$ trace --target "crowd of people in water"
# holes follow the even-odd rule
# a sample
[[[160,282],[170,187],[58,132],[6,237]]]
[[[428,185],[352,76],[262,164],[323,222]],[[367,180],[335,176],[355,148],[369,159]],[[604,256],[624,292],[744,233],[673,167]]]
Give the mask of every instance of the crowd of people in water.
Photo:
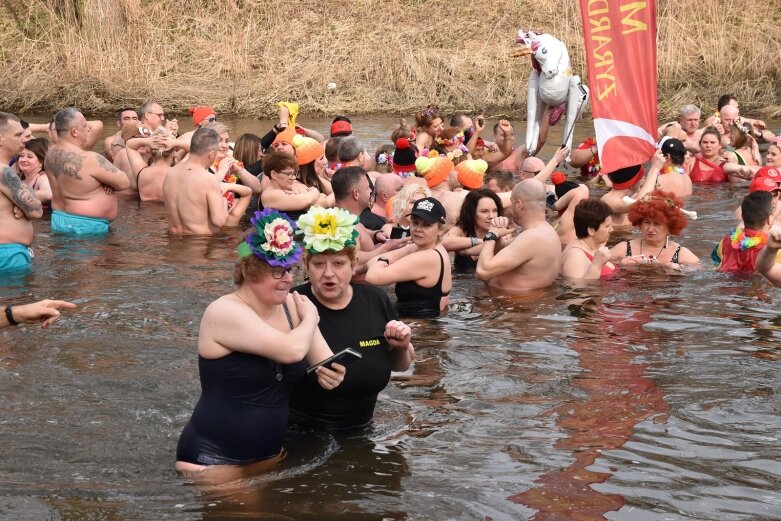
[[[392,371],[406,371],[415,358],[411,327],[401,319],[435,317],[446,311],[454,273],[473,273],[496,290],[517,293],[548,287],[561,279],[598,281],[615,277],[623,265],[644,263],[671,270],[705,269],[710,262],[721,272],[762,273],[773,285],[781,285],[781,265],[776,261],[781,244],[781,140],[760,120],[742,117],[735,97],[722,96],[716,112],[705,119],[694,104],[682,107],[679,120],[660,125],[658,149],[648,163],[603,173],[595,139],[587,138],[572,151],[561,146],[546,163],[516,143],[512,123],[498,120],[488,140],[485,117],[456,114],[448,118],[433,104],[417,114],[412,128],[403,119],[386,142],[369,153],[346,115],[333,118],[328,137],[295,123],[300,109],[296,103],[279,102],[279,120],[262,136],[246,133],[232,139],[231,130],[208,105],[191,108],[194,130],[180,135],[178,125],[156,101],[117,111],[117,132],[104,140],[102,154],[93,151],[103,126],[72,107],[60,109],[48,124],[28,124],[12,114],[0,112],[0,275],[33,270],[34,220],[49,216],[51,232],[77,236],[107,234],[119,216],[121,196],[164,206],[171,236],[241,233],[233,279],[237,290],[214,301],[203,311],[197,347],[202,394],[178,441],[175,468],[204,482],[222,482],[260,471],[282,458],[289,423],[320,430],[352,430],[370,425],[378,395],[387,385]],[[719,238],[709,260],[703,260],[675,239],[697,213],[686,205],[695,183],[734,183],[747,188],[732,228]],[[49,326],[70,303],[50,300],[19,306],[6,305],[0,328],[24,322]],[[638,229],[637,237],[608,246],[612,231]],[[576,176],[557,170],[564,162],[581,171]],[[303,267],[306,282],[293,288],[293,280]],[[352,352],[334,354],[332,348],[349,346]],[[381,287],[393,285],[394,303]]]

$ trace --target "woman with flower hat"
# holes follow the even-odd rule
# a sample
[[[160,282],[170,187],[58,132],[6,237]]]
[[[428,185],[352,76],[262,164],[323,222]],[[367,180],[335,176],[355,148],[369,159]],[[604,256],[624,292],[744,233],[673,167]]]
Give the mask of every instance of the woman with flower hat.
[[[374,285],[384,285],[395,284],[396,308],[401,317],[437,317],[447,308],[448,298],[452,283],[450,256],[441,241],[446,221],[446,212],[444,207],[436,198],[429,197],[417,200],[410,213],[411,221],[411,244],[369,260],[366,281]]]
[[[444,129],[444,123],[438,107],[435,105],[430,105],[423,111],[415,115],[417,127],[415,131],[414,143],[418,150],[430,149],[434,143],[434,139],[441,134]]]
[[[319,429],[346,429],[364,426],[372,420],[378,393],[387,386],[392,370],[400,371],[408,369],[414,355],[410,328],[399,320],[385,292],[372,286],[351,283],[353,271],[357,264],[356,242],[360,233],[356,228],[358,218],[345,209],[313,207],[296,222],[303,232],[304,262],[310,282],[295,288],[300,294],[309,298],[316,306],[320,317],[319,328],[329,345],[339,349],[350,347],[362,355],[361,359],[353,363],[338,389],[328,391],[319,386],[314,376],[307,376],[298,383],[291,397],[291,422]]]
[[[190,420],[183,430],[178,443],[176,469],[199,477],[205,482],[227,481],[246,476],[280,459],[284,454],[282,445],[287,433],[289,395],[296,384],[305,374],[307,365],[313,365],[333,354],[317,328],[319,317],[316,308],[308,298],[297,293],[289,293],[301,254],[301,247],[293,239],[296,227],[288,217],[274,210],[264,210],[251,218],[253,229],[238,246],[239,259],[234,270],[234,282],[239,286],[234,292],[219,298],[208,306],[201,321],[198,342],[199,368],[202,393]],[[315,372],[318,384],[329,390],[338,386],[344,378],[345,368],[334,363],[331,368],[319,367]]]

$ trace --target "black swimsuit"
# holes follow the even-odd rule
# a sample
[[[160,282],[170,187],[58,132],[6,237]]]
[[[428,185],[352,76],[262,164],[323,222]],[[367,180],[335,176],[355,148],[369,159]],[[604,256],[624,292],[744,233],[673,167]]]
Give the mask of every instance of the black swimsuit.
[[[681,245],[679,244],[672,257],[671,262],[676,264],[679,263],[679,254],[681,249]],[[627,246],[627,250],[626,257],[631,257],[632,255],[631,245],[631,241],[626,241]]]
[[[230,464],[235,465],[247,464],[270,458],[280,453],[287,433],[289,398],[295,385],[305,375],[306,361],[289,364],[280,364],[262,356],[234,351],[223,357],[211,360],[199,356],[199,368],[202,393],[190,420],[180,436],[177,448],[177,460],[202,465]],[[288,308],[283,306],[291,331],[294,327]]]
[[[444,260],[440,251],[435,249],[440,258],[440,274],[436,284],[432,287],[427,288],[421,286],[414,281],[407,281],[397,282],[395,286],[395,293],[397,298],[396,307],[397,313],[402,317],[411,317],[428,318],[435,317],[440,315],[440,303],[443,296],[449,295],[449,292],[442,292],[442,285],[444,273]]]

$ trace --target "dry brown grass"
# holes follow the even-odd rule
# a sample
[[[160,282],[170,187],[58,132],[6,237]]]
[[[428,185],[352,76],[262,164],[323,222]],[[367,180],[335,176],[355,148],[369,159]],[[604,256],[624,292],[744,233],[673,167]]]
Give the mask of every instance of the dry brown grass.
[[[264,117],[275,111],[275,102],[282,99],[298,100],[307,114],[374,113],[406,114],[433,101],[451,110],[475,111],[485,108],[518,116],[525,103],[529,61],[506,58],[518,27],[550,31],[568,44],[575,71],[584,71],[580,15],[575,0],[501,0],[489,3],[436,0],[347,0],[286,2],[270,0],[234,0],[227,2],[155,0],[4,0],[0,20],[0,59],[6,73],[0,89],[0,104],[7,109],[22,112],[51,110],[73,103],[95,114],[154,98],[174,112],[193,104],[209,104],[222,113]],[[720,94],[734,92],[751,112],[770,117],[781,115],[781,10],[776,0],[686,2],[658,0],[660,114],[667,117],[685,103],[694,102],[710,112]],[[331,80],[340,87],[333,93],[326,86]]]

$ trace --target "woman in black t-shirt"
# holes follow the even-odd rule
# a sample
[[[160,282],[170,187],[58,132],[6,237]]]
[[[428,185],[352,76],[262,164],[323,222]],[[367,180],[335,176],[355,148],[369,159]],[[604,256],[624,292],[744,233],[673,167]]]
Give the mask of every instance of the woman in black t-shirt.
[[[335,390],[323,392],[314,377],[308,376],[298,383],[290,400],[291,422],[319,429],[345,429],[361,427],[371,422],[378,394],[389,383],[391,370],[402,371],[408,368],[414,356],[410,327],[397,320],[397,315],[386,294],[378,288],[350,284],[356,262],[357,217],[339,208],[324,209],[318,208],[311,210],[298,220],[298,227],[304,231],[304,264],[311,281],[294,289],[301,294],[308,296],[317,307],[320,315],[319,329],[329,345],[337,351],[350,347],[363,356],[351,365],[341,385]]]

